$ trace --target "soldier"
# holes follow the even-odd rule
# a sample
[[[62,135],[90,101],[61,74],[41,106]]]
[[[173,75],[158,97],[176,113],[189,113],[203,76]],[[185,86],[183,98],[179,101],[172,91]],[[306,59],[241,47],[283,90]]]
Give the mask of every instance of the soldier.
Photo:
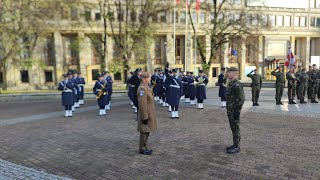
[[[240,131],[240,116],[241,110],[245,100],[245,95],[244,93],[242,84],[239,82],[237,78],[239,73],[237,68],[231,67],[228,71],[228,76],[230,83],[228,84],[227,91],[227,114],[229,121],[233,137],[233,145],[227,147],[227,152],[228,154],[232,154],[240,152],[240,138],[241,140]]]
[[[302,68],[302,66],[298,66],[298,71],[295,75],[297,80],[297,89],[296,87],[297,99],[301,100],[300,101],[300,103],[307,103],[304,100],[305,85],[307,80],[307,76],[305,72],[305,69]]]
[[[73,96],[72,91],[74,85],[71,80],[70,82],[68,79],[68,74],[63,74],[63,78],[65,78],[59,84],[58,90],[62,91],[62,105],[65,106],[65,117],[70,117],[74,116],[72,114]]]
[[[184,93],[185,97],[185,103],[190,103],[189,88],[188,80],[190,76],[190,72],[186,72],[186,76],[185,77],[184,76],[182,80]]]
[[[197,83],[196,92],[196,96],[198,105],[198,109],[203,109],[204,107],[203,103],[206,98],[206,87],[209,81],[207,77],[203,75],[205,74],[204,73],[203,70],[199,70],[199,76],[196,77],[195,80]]]
[[[307,73],[306,74],[306,70],[304,67],[302,70],[302,76],[304,77],[305,81],[302,94],[303,97],[303,99],[306,95],[306,94],[308,86],[309,77]],[[305,104],[306,103],[308,102],[304,101],[304,99],[303,100]]]
[[[139,68],[137,70],[136,68],[134,75],[130,78],[128,82],[130,83],[133,88],[133,94],[132,99],[135,109],[135,113],[139,112],[138,111],[138,107],[137,90],[138,86],[139,88],[140,83],[140,79],[139,75],[140,77],[142,70],[143,69]]]
[[[165,76],[163,86],[165,90],[165,102],[163,103],[163,107],[169,107],[168,110],[170,112],[172,111],[171,107],[168,102],[169,100],[170,95],[169,92],[170,83],[168,79],[169,76],[172,76],[172,72],[171,70],[167,70],[169,71],[165,72]]]
[[[110,110],[111,108],[111,98],[113,90],[113,82],[112,78],[109,73],[108,71],[104,71],[103,74],[106,82],[107,82],[109,90],[108,88],[108,100],[107,104],[105,108],[106,110]]]
[[[316,64],[313,64],[313,66],[310,76],[309,87],[311,84],[311,103],[319,103],[315,100],[316,98],[318,87],[319,80],[318,79],[318,72]]]
[[[133,76],[134,73],[132,72],[130,72],[128,76],[127,82],[128,92],[128,96],[130,100],[130,103],[134,110],[134,107],[132,99],[133,91],[134,86],[133,86],[129,83],[129,79]]]
[[[308,80],[308,84],[307,93],[308,99],[312,99],[312,84],[311,79],[310,79],[313,68],[314,67],[310,65],[309,68],[309,72],[308,70],[307,74],[309,78]]]
[[[183,80],[185,77],[185,75],[183,71],[182,70],[179,74],[179,77],[182,81],[182,86],[183,92],[182,96],[180,100],[185,100],[185,88],[184,90],[185,86],[185,82]]]
[[[226,93],[227,87],[225,86],[225,82],[227,78],[226,76],[225,78],[225,68],[221,68],[221,73],[218,77],[219,92],[219,96],[221,99],[221,107],[224,108],[226,107]]]
[[[164,80],[164,73],[161,71],[160,70],[159,77],[157,80],[157,83],[159,87],[158,95],[159,97],[159,103],[162,104],[163,104],[164,101],[165,103],[165,90],[163,86]]]
[[[283,105],[282,101],[281,101],[283,93],[285,80],[284,77],[283,69],[282,66],[278,66],[275,70],[271,72],[271,76],[272,75],[276,77],[276,85],[275,83],[276,89],[276,95],[275,97],[277,106],[278,105]],[[279,70],[278,71],[278,72],[275,71]]]
[[[138,132],[140,132],[139,153],[142,154],[147,155],[151,155],[153,151],[147,148],[147,141],[150,133],[156,132],[157,128],[157,124],[155,112],[154,97],[151,89],[148,84],[150,83],[151,79],[150,74],[146,72],[141,72],[143,73],[140,73],[141,82],[137,90],[138,108],[139,108],[138,117]]]
[[[167,64],[167,66],[165,70],[166,80],[166,87],[168,91],[167,96],[167,101],[171,108],[171,118],[174,119],[179,119],[179,114],[178,112],[180,100],[181,97],[183,92],[182,81],[177,75],[177,70],[175,69],[172,70],[172,75],[169,75],[168,70],[169,64]]]
[[[77,85],[80,83],[78,78],[78,74],[76,70],[74,70],[72,71],[73,77],[73,82],[75,85],[75,100],[74,107],[76,108],[80,108],[79,99],[80,101],[80,87]]]
[[[72,108],[72,112],[75,112],[75,108],[76,96],[76,90],[75,86],[76,86],[75,82],[73,78],[73,71],[71,70],[69,70],[67,74],[68,76],[68,81],[72,82],[73,86],[72,90],[71,88],[72,92],[73,100],[73,104],[71,110]]]
[[[251,87],[252,93],[252,98],[253,106],[259,106],[258,101],[260,92],[262,85],[262,79],[261,75],[259,75],[256,69],[252,71],[246,76],[252,79]],[[255,72],[255,74],[251,74],[254,72]]]
[[[93,88],[93,91],[96,96],[98,103],[99,108],[100,110],[98,116],[106,115],[106,111],[105,106],[107,105],[108,101],[108,89],[109,91],[108,83],[106,82],[103,74],[100,74],[98,75],[99,79],[95,84]]]
[[[159,77],[159,71],[160,70],[156,69],[153,71],[156,73],[151,76],[151,85],[153,90],[155,101],[159,101],[159,99],[160,99],[158,95],[159,91],[159,87],[157,83],[157,81]]]
[[[79,81],[78,79],[79,82],[78,87],[79,85],[80,97],[79,104],[82,105],[84,105],[84,87],[86,83],[84,78],[82,77],[81,76],[81,72],[78,72],[78,77]]]
[[[190,100],[190,105],[196,105],[195,96],[196,98],[196,90],[195,81],[195,77],[193,76],[193,72],[190,72],[190,75],[188,79],[188,88]]]
[[[293,67],[288,73],[287,71],[286,78],[288,81],[288,94],[289,104],[296,104],[295,100],[294,102],[295,97],[296,87],[296,80],[297,80],[295,76],[295,67]]]

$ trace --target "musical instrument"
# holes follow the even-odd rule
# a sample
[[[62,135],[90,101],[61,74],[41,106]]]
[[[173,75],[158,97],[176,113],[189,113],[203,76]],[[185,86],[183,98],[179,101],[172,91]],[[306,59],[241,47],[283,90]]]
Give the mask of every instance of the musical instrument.
[[[96,98],[97,100],[101,98],[103,96],[107,94],[106,90],[105,92],[105,88],[107,84],[106,81],[102,86],[102,87],[98,94]]]
[[[203,84],[205,80],[206,79],[202,77],[204,76],[198,78],[198,82],[195,82],[195,85]]]

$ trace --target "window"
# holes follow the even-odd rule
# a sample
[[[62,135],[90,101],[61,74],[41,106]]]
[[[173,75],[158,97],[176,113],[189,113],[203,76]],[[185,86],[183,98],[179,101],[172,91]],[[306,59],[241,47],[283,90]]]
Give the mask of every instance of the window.
[[[21,82],[24,83],[29,83],[29,76],[28,71],[22,70],[24,71],[20,71],[21,77]]]
[[[316,26],[319,27],[320,25],[320,18],[318,17],[316,22]]]
[[[214,23],[214,20],[215,18],[213,14],[211,14],[210,17],[210,22],[213,23]]]
[[[92,69],[91,71],[92,77],[92,81],[98,80],[99,70],[100,69]]]
[[[234,14],[229,14],[228,17],[229,22],[233,22],[234,20]]]
[[[316,6],[316,8],[320,8],[320,0],[316,0],[315,8]]]
[[[160,22],[165,23],[166,23],[166,12],[160,12],[159,14],[160,18]]]
[[[262,20],[261,25],[263,26],[267,26],[268,24],[268,16],[266,15],[262,15],[261,18]]]
[[[101,19],[101,13],[100,12],[96,12],[95,15],[95,19],[96,21],[100,21]],[[113,17],[111,18],[114,19],[114,15],[112,11],[112,17],[109,12],[109,16],[111,16],[109,18]]]
[[[197,13],[193,12],[192,11],[191,16],[193,23],[197,23]]]
[[[274,15],[270,15],[269,18],[270,27],[271,26],[275,26],[276,24],[275,25],[276,21],[275,16]]]
[[[234,0],[234,4],[241,4],[241,0]]]
[[[299,17],[294,17],[294,25],[295,27],[299,27]]]
[[[310,25],[311,27],[315,27],[316,26],[315,21],[315,17],[311,17],[310,20]]]
[[[301,27],[305,27],[306,25],[306,17],[300,17],[300,25]]]
[[[176,17],[175,15],[176,21],[175,22],[178,23],[179,21],[179,12],[176,12]],[[172,14],[172,23],[174,23],[174,12]]]
[[[78,9],[76,7],[72,7],[71,10],[71,19],[74,20],[78,20]]]
[[[285,26],[287,27],[291,26],[291,16],[285,16],[284,25]]]
[[[62,7],[61,12],[62,10],[61,14],[61,18],[64,19],[68,19],[69,17],[69,9],[66,7]]]
[[[283,26],[283,16],[277,16],[277,26],[281,26],[279,27]]]
[[[200,16],[199,23],[204,24],[206,20],[206,14],[204,13],[200,13]]]
[[[137,15],[135,11],[132,11],[131,14],[131,20],[132,22],[136,22],[137,18]]]
[[[163,48],[162,43],[162,39],[164,42],[163,38],[164,39],[163,37],[158,37],[157,39],[156,37],[155,48],[155,59],[156,57],[155,62],[157,64],[162,64],[162,52]]]
[[[102,48],[101,38],[102,40],[102,35],[100,34],[90,34],[92,35],[87,35],[89,38],[91,42],[92,58],[92,63],[90,64],[95,65],[96,65],[100,64],[101,58],[102,60],[101,56]]]
[[[51,82],[53,82],[53,72],[51,71],[45,71],[45,81],[46,83]]]
[[[180,23],[185,24],[186,22],[186,13],[184,12],[183,11],[180,15]]]
[[[158,14],[154,14],[152,17],[152,22],[157,23],[158,21]]]
[[[31,49],[30,44],[31,42],[29,41],[31,41],[29,37],[25,37],[21,40],[23,40],[23,44],[22,57],[24,59],[26,59],[30,58],[31,54]]]
[[[92,10],[86,10],[85,13],[85,20],[87,21],[91,21],[92,20],[91,11]]]
[[[121,74],[122,73],[118,72],[114,74],[114,80],[121,81]]]
[[[218,77],[218,69],[219,68],[215,67],[213,68],[212,69],[212,76],[213,78]]]
[[[0,72],[0,84],[3,84],[4,82],[3,76],[3,72]]]
[[[247,26],[251,26],[252,22],[252,15],[250,14],[249,13],[246,17],[246,22]]]
[[[124,12],[122,11],[123,12],[119,12],[118,15],[118,21],[123,21],[124,19]]]
[[[234,14],[234,20],[236,21],[240,20],[240,14]]]
[[[252,25],[254,26],[258,26],[259,22],[259,16],[257,15],[253,15],[252,18]]]
[[[53,66],[54,64],[55,57],[54,46],[54,38],[52,33],[51,35],[47,36],[47,37],[46,41],[47,39],[46,52],[46,64],[49,66]]]
[[[220,13],[217,18],[218,18],[219,22],[221,20],[222,22],[224,18],[224,14],[222,13]]]
[[[315,0],[310,0],[310,8],[315,8]]]
[[[79,43],[77,37],[78,36],[73,36],[75,35],[69,37],[70,39],[70,55],[71,65],[78,65],[79,63]]]

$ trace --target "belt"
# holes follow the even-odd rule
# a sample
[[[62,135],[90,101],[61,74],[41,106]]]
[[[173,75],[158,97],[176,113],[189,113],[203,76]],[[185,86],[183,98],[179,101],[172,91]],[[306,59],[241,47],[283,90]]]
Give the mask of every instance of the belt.
[[[68,89],[70,90],[65,90],[62,92],[71,93],[72,93],[72,90]]]
[[[130,85],[130,87],[135,87],[135,85]]]
[[[176,88],[180,89],[180,86],[176,85],[170,85],[170,87]]]
[[[194,85],[194,83],[189,83],[189,85]]]
[[[197,85],[199,86],[205,86],[205,84],[203,83],[199,84]]]
[[[181,82],[184,84],[189,84],[186,82]]]
[[[100,89],[96,89],[96,91],[100,92],[102,90]]]
[[[84,86],[84,84],[78,84],[78,86]]]

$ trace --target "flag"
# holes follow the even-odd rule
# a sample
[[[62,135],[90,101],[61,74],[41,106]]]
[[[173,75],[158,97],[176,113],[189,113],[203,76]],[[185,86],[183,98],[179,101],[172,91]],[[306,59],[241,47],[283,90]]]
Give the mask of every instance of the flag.
[[[179,4],[181,1],[182,0],[176,0],[176,4]]]
[[[229,46],[228,55],[231,56],[232,55],[231,52],[232,54],[232,49],[231,45]]]
[[[200,7],[200,0],[196,0],[196,11],[199,11]]]
[[[191,3],[190,4],[190,0],[186,0],[186,6],[189,7],[190,7]]]
[[[287,59],[285,63],[285,67],[286,66],[290,68],[294,66],[293,65],[297,62],[296,61],[291,49],[291,48],[290,44],[288,48]]]

